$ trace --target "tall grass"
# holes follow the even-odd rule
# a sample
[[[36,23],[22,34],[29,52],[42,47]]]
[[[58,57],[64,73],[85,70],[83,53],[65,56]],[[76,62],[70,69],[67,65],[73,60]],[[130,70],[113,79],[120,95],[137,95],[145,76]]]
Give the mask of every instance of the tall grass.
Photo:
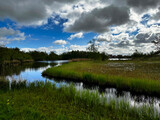
[[[14,88],[9,91],[0,90],[3,94],[0,94],[0,119],[9,120],[7,119],[19,120],[24,119],[35,120],[39,120],[43,119],[52,120],[56,119],[61,120],[65,119],[76,120],[74,119],[80,120],[84,119],[89,120],[119,120],[156,120],[160,119],[160,117],[156,110],[151,106],[142,106],[137,108],[136,106],[131,106],[123,100],[119,101],[113,100],[115,99],[110,99],[106,98],[102,93],[101,95],[98,91],[82,90],[78,90],[72,85],[66,86],[62,86],[58,88],[53,84],[49,82],[36,82],[30,83],[25,85],[25,82],[17,84],[13,83]],[[18,85],[18,87],[15,86]]]
[[[60,78],[71,79],[74,81],[78,81],[85,82],[90,84],[94,84],[102,86],[110,86],[118,88],[118,89],[127,90],[134,92],[142,93],[147,94],[160,96],[160,82],[157,80],[148,79],[138,78],[125,77],[113,75],[106,74],[100,73],[90,72],[85,70],[86,66],[83,66],[82,62],[78,63],[71,63],[67,64],[57,67],[50,68],[43,72],[43,75]],[[94,69],[96,69],[95,67]],[[84,68],[84,72],[83,70]],[[94,67],[94,64],[93,65]],[[82,70],[79,70],[80,69]]]

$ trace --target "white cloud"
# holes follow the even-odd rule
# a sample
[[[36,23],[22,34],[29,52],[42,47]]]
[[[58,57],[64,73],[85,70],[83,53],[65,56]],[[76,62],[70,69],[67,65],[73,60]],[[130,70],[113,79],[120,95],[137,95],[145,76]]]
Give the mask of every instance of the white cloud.
[[[76,50],[82,51],[86,51],[86,48],[89,46],[87,45],[71,45],[68,47],[54,48],[53,46],[47,47],[32,48],[21,48],[21,51],[29,52],[30,51],[36,51],[34,50],[38,51],[50,53],[51,52],[55,52],[57,54],[61,54],[65,52],[74,51],[78,51]]]
[[[41,0],[13,0],[0,0],[0,16],[2,19],[9,18],[17,22],[19,23],[17,24],[28,25],[41,25],[47,23],[47,19],[52,16],[53,13],[59,10],[64,6],[68,4],[74,3],[76,0]]]
[[[81,32],[74,34],[69,37],[68,40],[71,40],[75,38],[83,38],[83,33]]]
[[[22,48],[19,50],[26,52],[35,51],[37,49],[35,48]]]
[[[2,27],[4,28],[0,28],[0,46],[3,46],[10,43],[10,42],[15,41],[25,40],[26,37],[24,33],[22,33],[18,30],[15,30],[11,28]]]
[[[54,44],[59,45],[66,45],[68,43],[64,40],[57,40],[53,42]]]
[[[50,17],[53,17],[53,22],[57,25],[61,24],[58,18],[57,20],[57,15],[61,18],[66,20],[63,24],[63,30],[66,32],[78,32],[72,35],[67,39],[71,40],[75,38],[82,38],[84,32],[89,32],[91,31],[101,33],[93,37],[101,42],[99,49],[100,51],[104,50],[105,52],[118,54],[118,52],[123,54],[132,53],[136,49],[140,50],[144,52],[151,51],[154,49],[153,44],[150,43],[156,35],[160,33],[160,27],[154,24],[160,23],[159,14],[160,16],[160,10],[158,7],[160,4],[159,0],[97,0],[44,0],[10,0],[0,0],[0,16],[1,20],[9,18],[15,21],[21,25],[41,25],[47,23],[47,19]],[[15,40],[25,40],[25,34],[17,30],[9,29],[5,28],[1,28],[0,35],[0,44],[2,45],[7,44]],[[58,40],[52,43],[59,45],[62,45],[62,48],[55,50],[59,53],[69,50],[85,50],[86,46],[76,45],[72,45],[68,48],[64,47],[68,43],[64,40]],[[141,24],[142,18],[146,13],[151,17],[146,25]],[[54,48],[48,48],[44,47],[40,49],[48,51]],[[117,14],[120,12],[122,14]]]
[[[78,51],[76,50],[82,51],[86,51],[86,47],[87,49],[88,45],[70,45],[69,50],[72,51]]]
[[[118,31],[116,27],[111,28],[112,30],[112,31],[104,33],[105,34],[100,34],[97,36],[94,37],[100,42],[99,48],[100,53],[101,52],[105,51],[106,53],[113,54],[123,54],[127,55],[128,54],[132,54],[136,49],[141,52],[147,53],[155,50],[155,47],[153,43],[152,42],[159,33],[160,35],[160,26],[156,25],[146,26],[139,23],[138,23],[135,29],[136,31],[137,29],[137,34],[130,34],[134,31],[130,32],[126,29],[127,27],[121,29],[119,25],[118,27]],[[115,33],[119,33],[117,34],[115,36]],[[119,32],[115,32],[115,30],[117,31]],[[128,26],[129,28],[131,27],[129,26]],[[126,32],[127,31],[129,32]]]
[[[59,21],[55,20],[54,21],[54,22],[57,26],[59,23]]]

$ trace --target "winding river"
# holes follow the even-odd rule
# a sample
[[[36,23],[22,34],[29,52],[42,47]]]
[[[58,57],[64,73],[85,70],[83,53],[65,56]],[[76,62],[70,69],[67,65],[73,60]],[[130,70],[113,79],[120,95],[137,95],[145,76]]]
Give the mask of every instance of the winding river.
[[[115,99],[122,100],[122,99],[126,101],[131,105],[136,106],[140,106],[144,104],[149,105],[153,105],[156,110],[160,111],[160,98],[158,97],[142,95],[139,95],[133,94],[128,91],[118,91],[114,88],[100,88],[97,86],[93,86],[87,85],[81,82],[77,83],[79,82],[74,83],[70,81],[70,82],[65,81],[64,79],[58,80],[57,79],[44,77],[41,73],[48,68],[52,67],[56,67],[69,62],[66,60],[62,60],[60,61],[43,61],[27,64],[18,65],[4,66],[0,68],[0,76],[3,76],[11,82],[14,80],[18,81],[22,80],[26,80],[27,82],[42,81],[49,81],[53,83],[58,87],[61,85],[67,85],[71,83],[75,85],[77,89],[83,90],[84,89],[88,89],[93,90],[91,91],[97,90],[102,93],[107,97],[111,99]]]

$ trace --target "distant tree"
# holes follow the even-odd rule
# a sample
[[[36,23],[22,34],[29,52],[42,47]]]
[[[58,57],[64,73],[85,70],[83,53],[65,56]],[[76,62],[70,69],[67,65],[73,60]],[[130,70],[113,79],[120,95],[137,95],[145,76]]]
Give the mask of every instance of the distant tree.
[[[96,45],[96,39],[91,39],[93,40],[89,41],[89,47],[86,49],[89,50],[91,52],[98,52],[98,45]]]
[[[135,51],[131,56],[132,58],[136,58],[141,57],[146,55],[142,53],[137,50],[135,50]]]
[[[59,58],[59,57],[56,53],[52,52],[51,51],[48,57],[49,60],[58,60]]]
[[[16,48],[13,49],[16,51],[20,51],[20,49],[16,47]]]
[[[49,59],[48,58],[48,54],[46,52],[34,51],[30,51],[28,54],[36,61],[41,61]]]
[[[81,51],[70,51],[72,52],[67,52],[60,55],[62,57],[60,58],[65,60],[69,59],[84,58],[92,59],[97,60],[107,60],[108,59],[108,55],[107,55],[104,53],[95,52]]]
[[[19,48],[14,48],[0,47],[0,64],[6,62],[4,61],[9,61],[18,60],[22,62],[26,60],[32,60],[32,57],[28,54],[24,52],[19,50]]]
[[[155,38],[155,40],[151,42],[154,43],[155,47],[156,45],[156,50],[159,51],[160,51],[160,34],[158,34]]]

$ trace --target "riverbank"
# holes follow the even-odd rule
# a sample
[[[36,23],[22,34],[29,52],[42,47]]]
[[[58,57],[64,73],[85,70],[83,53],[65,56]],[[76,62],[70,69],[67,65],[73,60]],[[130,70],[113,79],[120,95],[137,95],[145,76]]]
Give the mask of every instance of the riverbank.
[[[148,71],[144,73],[144,69],[145,71],[150,68],[149,67],[153,68],[158,67],[159,63],[154,65],[153,65],[149,63],[148,64],[141,62],[130,61],[126,62],[109,62],[87,61],[89,62],[84,61],[82,62],[74,62],[57,67],[50,68],[43,72],[43,75],[52,77],[70,79],[74,81],[80,81],[89,84],[100,85],[98,86],[106,87],[110,86],[122,90],[128,90],[132,92],[137,93],[151,95],[160,96],[160,78],[158,70],[156,75],[153,71],[151,72]],[[118,66],[124,65],[125,70],[120,70],[114,67],[113,65]],[[135,66],[135,64],[139,64],[135,67],[139,69],[134,70]],[[125,65],[128,65],[130,66],[126,66]]]
[[[17,60],[6,60],[0,63],[0,65],[5,65],[14,64],[18,64],[27,63],[31,63],[35,61],[31,59],[28,60],[21,60],[23,61]]]
[[[150,106],[142,106],[137,108],[136,106],[131,106],[123,100],[119,101],[108,99],[104,96],[96,91],[97,92],[92,92],[88,90],[78,90],[74,87],[72,85],[68,86],[62,86],[57,88],[55,84],[52,84],[48,82],[37,82],[31,83],[26,86],[26,82],[22,82],[18,83],[13,82],[11,86],[11,90],[7,90],[9,85],[5,80],[3,87],[4,88],[0,88],[0,119],[6,120],[10,119],[11,120],[23,120],[21,119],[30,120],[43,120],[41,119],[50,120],[78,120],[119,120],[117,119],[124,120],[150,120],[150,119],[154,120],[158,120],[159,116],[154,109]],[[156,114],[158,116],[153,116]]]

